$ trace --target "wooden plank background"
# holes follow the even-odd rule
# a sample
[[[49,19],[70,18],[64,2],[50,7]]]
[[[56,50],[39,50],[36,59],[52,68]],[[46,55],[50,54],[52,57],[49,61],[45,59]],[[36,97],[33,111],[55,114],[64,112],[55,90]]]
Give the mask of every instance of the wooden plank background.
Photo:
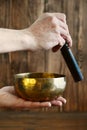
[[[53,53],[51,50],[47,51],[30,52],[28,51],[15,52],[11,53],[0,54],[0,87],[13,84],[13,76],[15,73],[24,72],[44,72],[42,71],[54,72],[64,74],[67,76],[67,84],[66,89],[64,93],[64,96],[67,100],[67,104],[63,107],[63,111],[67,112],[71,111],[78,112],[83,112],[87,111],[87,78],[86,80],[87,74],[87,43],[86,45],[87,39],[87,23],[86,25],[87,17],[87,0],[21,0],[0,0],[0,27],[16,29],[21,29],[30,26],[42,13],[47,12],[61,12],[65,13],[67,17],[67,21],[73,41],[73,45],[72,50],[77,60],[82,72],[84,76],[84,81],[77,83],[74,82],[70,73],[61,55],[60,51]]]

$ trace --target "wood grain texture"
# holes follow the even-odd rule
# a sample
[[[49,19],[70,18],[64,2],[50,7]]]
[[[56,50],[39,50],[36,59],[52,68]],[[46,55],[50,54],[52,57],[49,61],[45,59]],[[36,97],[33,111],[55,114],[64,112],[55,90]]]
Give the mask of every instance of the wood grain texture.
[[[17,111],[12,112],[8,111],[9,112],[0,112],[0,130],[19,130],[17,129],[24,130],[54,130],[52,129],[59,130],[86,130],[87,128],[87,113],[65,113],[49,112],[39,112],[29,111],[25,112]]]
[[[67,99],[67,104],[63,106],[62,110],[65,111],[79,111],[83,112],[87,111],[87,93],[86,95],[87,89],[87,43],[86,45],[87,37],[87,27],[86,23],[87,17],[86,11],[87,13],[87,0],[21,0],[0,0],[0,27],[16,29],[22,29],[31,25],[42,13],[47,12],[60,12],[65,13],[67,17],[67,21],[69,28],[73,41],[72,51],[77,60],[82,72],[83,72],[84,77],[84,81],[77,83],[74,82],[70,73],[61,55],[60,51],[53,53],[51,50],[47,51],[42,51],[34,52],[25,51],[9,53],[4,54],[0,54],[0,87],[2,87],[5,85],[12,85],[13,83],[13,76],[15,73],[28,72],[44,72],[42,71],[54,72],[62,74],[65,74],[67,78],[67,84],[66,89],[63,96]]]
[[[45,51],[38,51],[36,52],[29,52],[28,55],[28,63],[29,71],[32,72],[44,72],[45,70]],[[44,10],[44,1],[42,0],[36,0],[38,1],[35,0],[31,1],[33,0],[29,0],[28,3],[28,16],[29,14],[28,20],[31,25],[43,12]]]
[[[2,87],[6,85],[10,85],[11,81],[10,83],[10,71],[11,69],[9,61],[9,54],[5,53],[7,54],[0,54],[0,87]],[[9,1],[3,0],[1,0],[0,3],[0,27],[3,28],[9,28],[10,14],[9,15],[10,10],[9,12],[10,1],[8,0]]]
[[[61,55],[60,51],[59,51],[53,54],[51,51],[47,53],[47,57],[48,61],[46,68],[47,67],[49,71],[55,72],[63,74],[65,74],[67,78],[67,83],[66,90],[64,94],[64,98],[65,96],[67,100],[67,104],[68,105],[64,106],[64,110],[69,111],[69,110],[74,111],[72,110],[76,111],[77,109],[78,104],[77,99],[77,85],[75,84],[69,71],[62,56]],[[73,0],[69,1],[70,0],[62,0],[64,1],[58,0],[60,1],[54,0],[56,1],[52,0],[48,0],[47,7],[46,5],[46,10],[50,12],[60,12],[65,13],[67,18],[67,22],[69,26],[71,35],[73,39],[74,44],[72,49],[72,51],[74,47],[75,48],[73,52],[75,56],[75,53],[77,53],[77,43],[78,45],[77,41],[74,41],[74,39],[79,38],[75,36],[77,35],[78,37],[77,32],[76,28],[77,29],[79,29],[74,26],[78,25],[79,20],[76,21],[75,24],[76,25],[72,25],[74,24],[74,20],[75,18],[78,19],[78,16],[77,14],[79,13],[78,10],[74,11],[75,6],[79,6],[77,5],[78,3]],[[76,32],[75,34],[73,33]]]
[[[87,1],[85,0],[82,1],[80,0],[80,8],[79,13],[80,11],[79,15],[79,19],[80,21],[79,26],[80,24],[79,28],[78,43],[78,59],[80,67],[84,75],[84,79],[83,83],[78,85],[78,106],[81,112],[82,111],[84,110],[85,112],[87,109],[87,104],[86,106],[87,98],[87,93],[86,95],[87,89],[87,77],[86,79],[87,75],[87,43],[86,45],[87,39],[87,32],[86,21],[85,21],[87,18],[87,12],[86,14],[87,10],[86,12],[87,8],[86,9],[87,5]]]

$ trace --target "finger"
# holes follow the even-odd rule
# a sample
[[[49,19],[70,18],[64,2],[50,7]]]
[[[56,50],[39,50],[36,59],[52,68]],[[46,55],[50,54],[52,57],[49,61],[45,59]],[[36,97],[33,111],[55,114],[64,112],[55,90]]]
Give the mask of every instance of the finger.
[[[57,100],[63,102],[65,105],[66,103],[66,99],[60,96],[60,97],[57,98]]]
[[[53,53],[54,52],[58,51],[61,47],[59,43],[58,45],[54,46],[52,49]]]
[[[53,13],[54,17],[55,15],[57,19],[59,19],[65,23],[66,23],[66,15],[63,13]]]
[[[56,18],[61,20],[62,21],[66,23],[66,15],[63,13],[44,13],[42,17],[43,18],[52,16],[50,17],[56,17]]]
[[[61,35],[67,42],[70,48],[71,46],[72,48],[72,39],[70,35],[66,36],[62,34]]]
[[[67,39],[67,41],[70,47],[71,45],[72,47],[72,39],[69,33],[66,32],[68,31],[66,31],[62,28],[60,28],[60,34],[66,41]]]
[[[65,43],[65,41],[60,35],[58,42],[59,40],[58,45],[54,46],[52,49],[53,53],[54,52],[58,51]]]
[[[4,92],[8,92],[14,94],[15,94],[14,86],[4,86],[6,87],[2,87],[0,91]]]
[[[19,105],[19,106],[16,107],[17,110],[24,110],[35,109],[40,108],[51,107],[51,105],[52,107],[51,102],[31,102],[28,101],[24,102],[24,103]]]
[[[66,24],[61,21],[56,19],[56,17],[54,17],[53,20],[53,26],[52,24],[54,32],[61,35],[63,38],[63,39],[67,40],[67,41],[70,47],[71,45],[72,47],[72,39],[69,33],[69,30],[67,24]]]
[[[52,49],[53,52],[55,52],[59,50],[65,43],[65,41],[59,34],[58,36],[58,45],[54,46]]]
[[[2,91],[7,91],[5,92],[9,91],[13,91],[14,89],[14,87],[12,86],[6,86],[1,88]]]
[[[58,22],[60,27],[67,31],[68,34],[69,32],[69,30],[67,24],[59,20]]]
[[[61,101],[56,100],[52,100],[54,101],[51,101],[52,105],[61,106],[63,105]]]
[[[52,21],[52,28],[56,29],[56,27],[59,31],[59,26],[65,30],[69,33],[69,30],[67,24],[62,21],[61,20],[56,18],[57,17],[53,17],[50,19],[52,19],[51,23]]]
[[[53,31],[58,34],[60,34],[63,38],[64,39],[67,41],[70,47],[72,46],[72,39],[69,33],[68,27],[67,24],[63,23],[62,21],[58,20],[54,17],[53,22]],[[60,37],[60,39],[61,39],[61,38]]]
[[[48,107],[51,107],[51,103],[49,102],[41,102],[43,103],[39,102],[27,102],[29,101],[25,102],[24,106],[26,107],[33,108]]]

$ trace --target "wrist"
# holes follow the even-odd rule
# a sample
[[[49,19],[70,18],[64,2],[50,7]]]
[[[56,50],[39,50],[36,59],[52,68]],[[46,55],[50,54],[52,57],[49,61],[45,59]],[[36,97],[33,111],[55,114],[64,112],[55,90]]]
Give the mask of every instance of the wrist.
[[[41,48],[37,45],[37,41],[35,37],[31,32],[31,31],[28,30],[30,29],[24,29],[22,30],[23,34],[23,40],[22,38],[23,41],[22,42],[24,43],[26,51],[27,50],[29,50],[34,51],[38,49],[39,49]]]

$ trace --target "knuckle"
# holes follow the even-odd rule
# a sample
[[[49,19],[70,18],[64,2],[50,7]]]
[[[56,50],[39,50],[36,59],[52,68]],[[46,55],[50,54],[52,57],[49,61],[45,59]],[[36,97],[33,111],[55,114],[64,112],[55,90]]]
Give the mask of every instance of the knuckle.
[[[50,21],[52,25],[54,28],[57,27],[58,22],[57,24],[56,19],[53,15],[53,17],[51,17]]]
[[[52,15],[53,14],[47,12],[42,15],[46,18],[48,18],[52,16]]]
[[[52,24],[53,23],[54,25],[55,21],[55,16],[50,13],[44,13],[44,15],[43,15],[46,21],[51,23]]]
[[[66,16],[63,12],[63,16],[66,20]]]
[[[69,31],[68,26],[69,25],[65,24],[65,27],[67,31]]]
[[[65,20],[66,19],[66,15],[63,13],[62,12],[62,16]]]
[[[55,28],[58,26],[58,21],[55,16],[51,16],[49,17],[49,21],[54,29]]]
[[[56,17],[51,15],[50,14],[47,18],[47,22],[50,23],[50,24],[52,28],[56,28],[58,25],[58,21],[56,21]]]
[[[49,21],[52,23],[54,23],[54,17],[53,16],[49,16]]]
[[[53,21],[55,16],[53,15],[51,14],[53,13],[44,13],[45,18],[52,22]]]
[[[49,14],[48,19],[51,23],[54,23],[54,18],[55,20],[54,16],[50,15]]]
[[[63,12],[61,15],[62,20],[65,21],[66,21],[66,16]]]

